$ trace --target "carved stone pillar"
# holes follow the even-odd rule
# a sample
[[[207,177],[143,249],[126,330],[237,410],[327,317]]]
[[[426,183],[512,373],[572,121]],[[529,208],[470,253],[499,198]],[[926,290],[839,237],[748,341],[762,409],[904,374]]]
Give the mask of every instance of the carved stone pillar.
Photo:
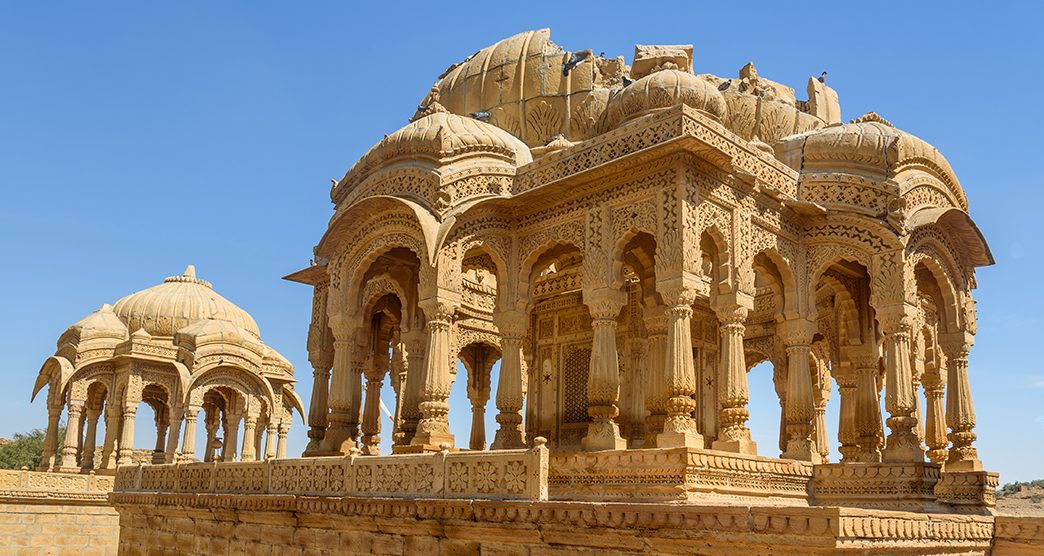
[[[289,426],[285,424],[280,424],[278,427],[278,437],[276,449],[276,457],[281,459],[286,458],[286,439]]]
[[[787,371],[785,412],[786,416],[787,446],[782,458],[822,463],[822,459],[812,437],[813,421],[815,417],[815,411],[809,362],[810,354],[810,344],[815,326],[810,322],[802,320],[792,320],[784,323],[782,333],[787,355]]]
[[[265,432],[265,445],[264,460],[270,460],[275,458],[277,449],[277,425],[273,422],[270,421],[267,425]]]
[[[89,408],[85,410],[86,416],[86,433],[84,438],[82,454],[80,460],[80,468],[86,470],[94,469],[94,460],[97,437],[97,424],[103,409],[99,408]]]
[[[127,403],[123,409],[121,434],[119,444],[119,450],[118,465],[131,465],[133,462],[134,436],[134,425],[137,408],[137,403]]]
[[[648,415],[645,419],[645,448],[657,447],[656,438],[663,430],[664,421],[666,420],[668,391],[666,375],[667,347],[667,315],[665,306],[660,305],[645,310],[644,314],[645,326],[648,334],[647,345],[647,364],[649,369],[645,403]]]
[[[588,413],[592,419],[582,442],[583,449],[588,451],[622,449],[626,448],[626,441],[621,437],[618,424],[614,420],[619,413],[618,403],[619,391],[619,363],[616,342],[617,323],[616,318],[626,302],[625,294],[621,291],[602,288],[585,294],[585,302],[590,309],[592,317],[593,339],[587,387]]]
[[[872,463],[881,462],[881,453],[880,449],[883,444],[883,439],[881,433],[881,419],[879,390],[877,384],[879,371],[877,354],[873,353],[873,348],[869,348],[871,352],[852,357],[856,378],[856,390],[855,427],[858,438],[859,449],[857,458],[859,462]]]
[[[199,408],[189,407],[185,412],[185,428],[182,445],[182,458],[189,461],[195,460],[195,438]]]
[[[393,334],[390,372],[392,386],[395,393],[395,405],[392,419],[393,423],[392,438],[394,443],[398,443],[401,436],[402,413],[407,382],[407,371],[408,367],[400,333],[397,329]]]
[[[375,351],[368,360],[371,364],[365,369],[366,387],[366,395],[362,426],[363,436],[361,437],[362,451],[363,455],[381,455],[379,446],[381,425],[380,404],[380,393],[384,377],[390,363],[390,357],[386,348],[382,347]]]
[[[80,433],[81,414],[84,407],[84,401],[80,400],[70,400],[68,403],[68,417],[66,433],[62,452],[61,463],[59,471],[73,473],[79,470],[77,463],[77,455]]]
[[[222,450],[222,461],[237,461],[236,455],[238,442],[238,425],[243,416],[239,415],[230,415],[226,415],[225,424],[225,433],[224,444]]]
[[[910,319],[905,313],[895,310],[879,312],[879,317],[884,335],[884,344],[886,368],[885,383],[885,401],[889,416],[886,422],[890,430],[881,458],[888,463],[924,462],[924,453],[916,433],[917,421],[910,347],[910,336],[911,330]]]
[[[748,300],[749,304],[729,304],[715,308],[721,324],[719,328],[721,340],[719,369],[720,377],[719,381],[720,429],[718,439],[712,445],[712,449],[747,454],[756,454],[756,444],[751,438],[750,431],[746,424],[750,414],[746,406],[749,400],[749,393],[743,343],[745,328],[745,322],[752,300]]]
[[[685,447],[704,448],[703,438],[697,430],[692,414],[696,407],[694,396],[696,392],[695,373],[693,362],[690,322],[693,313],[692,306],[696,292],[688,289],[678,289],[665,295],[667,319],[667,343],[665,367],[665,374],[668,397],[666,403],[667,414],[662,431],[656,438],[656,447],[661,448]]]
[[[838,386],[840,400],[838,433],[839,451],[841,455],[841,462],[848,463],[860,461],[859,434],[857,428],[857,379],[856,372],[851,368],[844,368],[835,373]]]
[[[212,411],[205,412],[205,418],[206,440],[204,448],[204,462],[211,462],[215,460],[215,454],[217,439],[217,431],[220,426],[222,421],[219,412],[216,407]]]
[[[179,458],[178,449],[180,438],[180,434],[184,411],[179,408],[169,409],[169,425],[164,454],[164,463],[173,463],[177,462]]]
[[[48,425],[45,437],[41,459],[40,463],[37,469],[40,471],[49,471],[54,467],[58,467],[61,465],[54,465],[53,460],[57,451],[58,435],[58,428],[63,406],[61,405],[50,405],[48,408]]]
[[[442,444],[453,446],[453,435],[449,432],[448,419],[448,400],[451,382],[451,373],[450,338],[452,319],[457,307],[448,301],[440,299],[429,299],[420,303],[427,320],[428,341],[426,352],[426,364],[421,383],[420,409],[421,419],[410,445],[425,451],[439,451]]]
[[[400,402],[398,410],[397,432],[393,449],[393,454],[398,446],[400,450],[410,445],[415,434],[420,418],[419,404],[421,387],[423,383],[425,370],[425,350],[427,338],[423,330],[412,330],[402,334],[405,351],[405,384],[400,387]]]
[[[630,361],[632,394],[630,398],[629,411],[630,426],[627,440],[630,448],[637,448],[644,447],[645,437],[645,402],[648,379],[647,348],[646,337],[630,337],[628,344],[628,354]]]
[[[929,460],[937,464],[944,464],[948,456],[947,446],[948,442],[944,403],[946,377],[938,365],[926,365],[923,381],[926,400],[925,442],[928,448],[926,454]]]
[[[968,358],[973,338],[969,333],[958,333],[941,338],[947,361],[946,422],[950,429],[948,437],[952,444],[945,465],[945,472],[983,471],[983,467],[973,444],[977,437],[974,431],[976,421],[968,374]]]
[[[329,320],[334,339],[334,357],[329,396],[330,413],[328,417],[329,426],[322,442],[322,451],[346,454],[350,448],[356,447],[359,425],[359,410],[361,395],[362,354],[356,345],[355,330],[348,315],[336,315]]]
[[[505,311],[496,313],[494,319],[501,336],[502,356],[495,401],[498,411],[496,418],[498,426],[491,449],[519,449],[526,446],[523,434],[521,413],[524,404],[522,366],[522,340],[528,320],[527,315],[521,311]]]
[[[308,417],[309,429],[307,434],[310,439],[305,452],[319,451],[327,430],[329,408],[328,404],[330,375],[331,373],[332,361],[319,360],[313,363],[313,389],[311,394]]]
[[[116,444],[118,436],[120,418],[118,405],[106,402],[105,407],[105,425],[106,425],[100,469],[108,470],[115,469],[117,461],[117,457]]]
[[[165,463],[165,450],[166,446],[168,422],[168,411],[165,407],[155,412],[154,421],[156,429],[156,442],[153,451],[151,460],[153,464],[160,464]]]
[[[256,442],[255,438],[257,421],[257,416],[250,415],[246,415],[244,419],[244,426],[243,441],[241,455],[241,461],[256,461]]]

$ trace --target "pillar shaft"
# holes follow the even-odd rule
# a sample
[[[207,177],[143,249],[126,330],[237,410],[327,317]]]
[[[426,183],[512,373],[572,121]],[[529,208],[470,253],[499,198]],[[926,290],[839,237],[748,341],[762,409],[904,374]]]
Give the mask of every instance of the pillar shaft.
[[[122,424],[119,445],[119,452],[118,465],[131,465],[133,462],[134,438],[134,427],[137,408],[137,403],[133,404],[127,404],[123,409]]]
[[[257,417],[248,415],[244,419],[243,441],[241,455],[241,461],[256,461],[256,433]]]
[[[427,318],[428,344],[427,342],[425,372],[423,373],[420,408],[421,418],[411,443],[423,451],[437,451],[443,443],[453,447],[453,435],[449,432],[448,417],[448,400],[451,381],[450,332],[452,317],[456,308],[453,304],[436,299],[423,302],[422,307]]]
[[[276,457],[277,449],[277,425],[274,423],[269,423],[266,430],[265,445],[265,459],[270,460]]]
[[[857,380],[855,371],[850,368],[835,374],[837,380],[840,400],[838,433],[839,451],[841,455],[841,462],[849,463],[859,461],[860,451],[859,442],[859,434],[857,430]]]
[[[395,446],[404,447],[410,445],[415,435],[420,418],[419,404],[421,387],[425,371],[426,361],[424,349],[427,341],[426,334],[418,330],[413,330],[403,334],[404,341],[403,345],[406,351],[404,359],[405,367],[405,384],[400,386],[400,402],[397,411],[399,418],[396,424],[397,432],[395,439]]]
[[[331,367],[318,366],[313,368],[313,389],[311,394],[308,417],[309,429],[308,433],[309,441],[306,451],[317,451],[321,449],[321,444],[326,434],[328,424],[329,404],[329,394]]]
[[[881,436],[881,420],[879,390],[877,386],[878,370],[876,359],[872,356],[867,356],[859,359],[855,362],[856,368],[856,415],[855,426],[859,447],[857,459],[862,462],[872,463],[881,461],[881,447],[883,440]]]
[[[946,409],[946,422],[950,429],[948,437],[952,445],[949,452],[945,467],[947,472],[964,471],[982,471],[982,464],[978,457],[976,448],[972,445],[977,437],[974,431],[976,419],[971,393],[968,371],[968,356],[972,343],[971,334],[958,334],[956,338],[948,338],[944,348],[947,352]]]
[[[525,446],[522,425],[522,412],[524,403],[522,367],[522,339],[528,319],[526,314],[520,311],[496,313],[495,322],[501,335],[501,363],[495,401],[498,412],[496,419],[498,426],[491,449],[519,449]]]
[[[791,329],[785,338],[787,359],[786,401],[785,405],[787,444],[783,458],[821,463],[821,457],[812,436],[815,411],[809,362],[810,354],[809,342],[811,338],[811,324],[799,321],[791,321],[787,323]]]
[[[678,290],[667,294],[667,344],[665,366],[665,374],[667,390],[666,415],[662,432],[656,436],[656,446],[660,448],[683,447],[704,448],[704,440],[698,431],[692,414],[696,407],[694,396],[696,392],[695,375],[693,360],[690,325],[695,291],[685,290]]]
[[[924,376],[924,385],[926,402],[925,442],[928,448],[926,454],[929,460],[935,463],[944,464],[948,456],[947,444],[948,443],[944,405],[944,396],[945,380],[939,368],[927,370]]]
[[[885,448],[882,453],[882,460],[890,462],[924,462],[924,453],[916,433],[917,423],[915,397],[910,345],[910,326],[906,317],[884,317],[883,324],[886,371],[885,378],[885,403],[889,416],[887,420],[889,431]]]
[[[380,433],[381,429],[380,398],[383,379],[390,363],[388,353],[382,347],[371,359],[372,363],[365,374],[366,382],[366,391],[365,404],[363,416],[361,442],[363,455],[380,455]]]
[[[83,444],[83,449],[80,462],[81,469],[89,470],[94,468],[94,462],[97,438],[97,425],[103,409],[99,408],[86,410],[86,431]]]
[[[280,424],[278,428],[278,438],[276,450],[276,457],[281,459],[286,457],[286,439],[288,431],[288,426],[286,425]]]
[[[42,455],[38,470],[41,471],[46,471],[50,470],[54,467],[53,462],[57,449],[58,437],[58,428],[63,406],[59,405],[57,406],[49,406],[48,411],[48,425],[45,437]]]
[[[354,328],[349,325],[350,316],[338,314],[338,318],[331,317],[330,322],[334,337],[334,358],[332,374],[330,381],[329,403],[330,411],[328,418],[329,426],[324,436],[322,447],[323,451],[347,453],[350,448],[355,447],[358,434],[362,388],[361,378],[364,363],[363,358],[364,352],[356,345]]]
[[[68,404],[68,421],[62,454],[60,470],[63,472],[74,472],[78,471],[77,459],[80,434],[81,415],[84,406],[84,402],[79,400],[70,400]]]
[[[590,451],[599,450],[626,449],[626,441],[621,437],[618,424],[614,420],[619,413],[618,403],[619,391],[619,363],[616,342],[617,321],[616,317],[626,302],[623,292],[612,290],[596,290],[588,301],[592,316],[593,340],[587,386],[588,413],[591,418],[587,432],[582,441],[582,449]]]
[[[648,383],[646,389],[645,407],[648,414],[645,419],[646,438],[645,447],[649,448],[656,447],[656,438],[663,430],[664,421],[666,421],[668,392],[667,379],[667,351],[668,347],[667,332],[667,319],[666,308],[661,305],[646,310],[645,325],[648,332],[647,349]]]
[[[749,394],[743,342],[747,309],[738,305],[719,311],[719,318],[722,322],[719,331],[721,338],[719,370],[720,376],[719,383],[720,429],[718,439],[712,445],[713,449],[748,454],[756,454],[756,445],[751,438],[750,431],[746,424],[749,417],[749,412],[746,406],[749,400]]]
[[[182,449],[182,457],[188,460],[195,460],[195,438],[197,423],[198,409],[190,409],[185,412],[185,431],[183,436]]]
[[[115,469],[117,461],[117,453],[116,446],[118,435],[120,418],[118,407],[106,401],[105,410],[105,421],[106,425],[100,469]]]

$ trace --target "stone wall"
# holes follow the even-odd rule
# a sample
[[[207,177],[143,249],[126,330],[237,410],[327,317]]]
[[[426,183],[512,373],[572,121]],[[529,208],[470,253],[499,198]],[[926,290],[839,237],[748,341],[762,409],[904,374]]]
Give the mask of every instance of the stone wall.
[[[69,554],[102,555],[116,554],[119,534],[119,516],[107,499],[113,487],[113,476],[71,475],[46,472],[0,470],[0,553],[39,556],[46,554]]]

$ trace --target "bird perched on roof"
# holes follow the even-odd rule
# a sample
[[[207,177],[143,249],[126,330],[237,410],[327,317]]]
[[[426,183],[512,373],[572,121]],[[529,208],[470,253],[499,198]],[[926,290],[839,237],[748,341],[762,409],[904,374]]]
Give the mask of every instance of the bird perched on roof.
[[[487,111],[478,111],[470,113],[470,117],[477,120],[488,123],[491,117],[491,112]]]
[[[592,56],[592,51],[588,49],[571,53],[569,57],[565,63],[563,63],[562,72],[563,76],[567,76],[572,69],[587,59]]]
[[[818,81],[825,84],[827,79],[827,72],[825,71],[824,70],[818,78]]]
[[[626,75],[621,75],[621,80],[624,88],[628,86],[634,82],[634,80],[630,78]]]
[[[728,89],[731,85],[732,83],[732,79],[728,79],[720,84],[718,87],[719,92],[720,91],[724,91]]]

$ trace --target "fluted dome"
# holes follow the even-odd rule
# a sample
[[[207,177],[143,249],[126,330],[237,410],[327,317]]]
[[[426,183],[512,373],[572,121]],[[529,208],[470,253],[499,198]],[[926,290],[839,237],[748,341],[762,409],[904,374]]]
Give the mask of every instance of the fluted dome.
[[[117,301],[114,307],[115,314],[131,330],[143,329],[153,336],[173,336],[181,328],[204,319],[228,321],[256,337],[260,336],[256,322],[249,314],[214,291],[210,282],[196,278],[194,266],[189,265],[183,275],[167,277],[162,284],[134,293]]]
[[[532,156],[527,145],[503,129],[472,118],[441,111],[420,118],[387,136],[369,150],[349,171],[347,177],[367,174],[381,164],[400,156],[427,155],[440,160],[473,153],[480,153],[499,157],[517,167],[532,162]]]
[[[701,110],[723,121],[727,113],[727,107],[724,98],[713,84],[688,72],[674,69],[665,69],[646,76],[630,84],[610,100],[606,114],[605,129],[611,129],[633,118],[658,109],[663,109],[682,104]]]

